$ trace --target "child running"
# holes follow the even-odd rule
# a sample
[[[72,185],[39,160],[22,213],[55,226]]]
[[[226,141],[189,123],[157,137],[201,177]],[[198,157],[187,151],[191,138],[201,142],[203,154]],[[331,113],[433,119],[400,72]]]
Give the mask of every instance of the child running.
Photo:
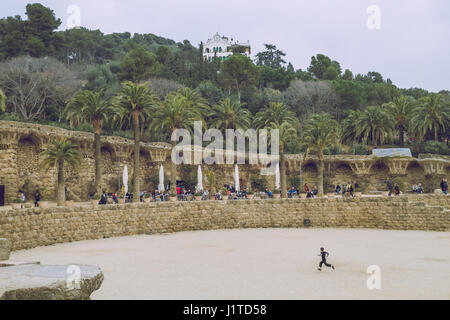
[[[323,257],[322,258],[321,263],[320,261],[318,270],[321,271],[322,271],[322,265],[325,264],[325,266],[330,267],[334,270],[334,265],[328,264],[325,258],[329,256],[329,253],[325,251],[324,250],[323,246],[321,249],[320,247],[320,252],[319,256]]]

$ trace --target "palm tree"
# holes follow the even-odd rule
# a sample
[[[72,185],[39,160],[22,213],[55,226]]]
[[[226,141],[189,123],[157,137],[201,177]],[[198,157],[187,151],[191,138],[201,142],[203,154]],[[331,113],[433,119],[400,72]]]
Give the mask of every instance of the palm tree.
[[[2,90],[0,88],[0,111],[4,112],[6,108],[6,100],[7,100],[6,96]]]
[[[361,116],[361,114],[360,110],[350,110],[349,114],[348,114],[347,118],[344,119],[342,123],[342,130],[341,139],[342,143],[345,143],[352,144],[355,142],[360,142],[361,138],[360,136],[357,136],[357,123]]]
[[[224,131],[227,129],[237,129],[239,128],[246,129],[250,126],[251,120],[250,121],[251,114],[249,110],[244,108],[242,104],[237,101],[233,102],[228,98],[222,100],[211,108],[211,112],[209,114],[210,119],[209,123],[211,127]]]
[[[279,159],[280,169],[281,197],[285,199],[287,195],[286,188],[286,174],[285,153],[286,147],[289,142],[293,140],[297,137],[297,131],[293,125],[289,121],[285,121],[280,124],[276,122],[271,122],[271,130],[275,129],[279,129]]]
[[[134,144],[133,185],[133,202],[139,202],[140,186],[140,137],[141,133],[140,128],[140,117],[142,113],[149,112],[148,110],[153,109],[157,103],[158,99],[154,93],[149,89],[147,83],[142,84],[138,84],[128,81],[123,83],[120,91],[117,96],[116,95],[114,105],[122,109],[122,115],[125,116],[129,115],[132,121],[134,132]]]
[[[356,124],[357,128],[356,132],[357,136],[362,136],[362,140],[367,143],[371,142],[371,143],[377,147],[378,143],[383,144],[387,138],[388,140],[392,135],[394,130],[395,122],[391,114],[387,112],[381,108],[377,106],[369,106],[361,115]]]
[[[305,123],[302,134],[302,144],[306,149],[305,158],[310,151],[317,151],[319,162],[318,172],[319,180],[318,192],[319,196],[323,196],[323,184],[324,162],[324,156],[323,151],[326,147],[335,143],[338,139],[339,126],[337,122],[333,119],[331,115],[327,113],[313,114]]]
[[[99,92],[95,92],[84,90],[76,94],[69,102],[65,110],[66,117],[70,122],[71,126],[77,125],[81,123],[92,123],[94,134],[94,140],[95,176],[94,188],[97,193],[101,187],[101,179],[102,175],[101,170],[101,144],[100,137],[102,129],[102,123],[111,117],[118,113],[118,109],[113,105],[108,103],[103,97],[103,90]]]
[[[201,104],[195,104],[184,95],[179,92],[172,92],[167,95],[165,100],[156,110],[150,126],[150,130],[161,129],[166,130],[169,134],[173,135],[176,130],[181,128],[189,130],[193,125],[193,121],[200,120],[198,121],[203,121],[201,111],[204,106]],[[171,173],[171,178],[176,185],[176,164],[172,160]],[[172,141],[172,147],[175,147],[175,141]]]
[[[66,139],[60,139],[62,140],[53,141],[52,146],[46,150],[42,152],[43,159],[41,163],[42,167],[47,169],[53,167],[57,167],[58,172],[57,193],[57,204],[60,206],[64,205],[65,197],[65,189],[64,166],[66,164],[75,168],[80,164],[82,157],[81,153],[76,145],[72,144],[72,142]]]
[[[408,129],[409,121],[409,117],[412,109],[413,103],[411,99],[405,96],[402,96],[394,98],[393,102],[389,103],[384,106],[387,112],[389,112],[393,118],[395,122],[395,127],[398,131],[399,141],[400,146],[404,146],[404,132]]]
[[[257,113],[255,118],[254,123],[257,128],[261,128],[270,125],[271,123],[275,123],[280,125],[285,122],[288,122],[294,125],[299,121],[295,113],[288,108],[284,103],[280,102],[270,102],[268,106],[261,111]]]
[[[441,94],[433,94],[419,100],[419,105],[413,109],[411,121],[412,130],[419,140],[423,140],[428,135],[433,136],[433,140],[440,140],[439,132],[443,133],[448,132],[450,117],[450,104],[445,103]]]

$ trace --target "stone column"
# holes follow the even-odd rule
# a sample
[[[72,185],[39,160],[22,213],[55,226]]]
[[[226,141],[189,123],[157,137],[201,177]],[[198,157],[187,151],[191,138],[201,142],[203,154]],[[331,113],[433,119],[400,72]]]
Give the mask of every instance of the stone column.
[[[3,132],[0,138],[0,185],[5,185],[5,204],[11,203],[17,196],[19,185],[19,173],[17,165],[17,155],[18,137],[16,133],[12,132]]]

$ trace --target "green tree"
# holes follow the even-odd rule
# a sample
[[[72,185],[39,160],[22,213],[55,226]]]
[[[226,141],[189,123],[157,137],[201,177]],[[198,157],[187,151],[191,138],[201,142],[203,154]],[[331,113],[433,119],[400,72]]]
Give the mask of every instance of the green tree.
[[[338,78],[338,71],[334,66],[330,65],[325,71],[323,74],[323,79],[326,80],[334,80]]]
[[[294,126],[297,124],[298,120],[295,113],[288,108],[284,103],[280,102],[270,102],[268,106],[256,114],[254,121],[255,126],[258,128],[262,128],[268,126],[272,123],[276,123],[277,125],[281,125],[282,123],[287,122]]]
[[[156,51],[156,55],[157,61],[161,64],[165,65],[165,64],[169,63],[172,58],[172,54],[169,47],[162,45],[164,46],[159,46]]]
[[[325,55],[321,54],[317,54],[316,56],[311,57],[311,61],[310,65],[307,70],[311,73],[318,79],[323,79],[324,73],[326,72],[327,68],[331,66],[331,59]]]
[[[57,167],[58,172],[57,191],[57,204],[60,206],[64,205],[65,197],[65,184],[64,169],[65,163],[74,168],[80,164],[82,157],[81,153],[76,145],[75,145],[70,141],[66,139],[59,140],[53,141],[51,146],[46,150],[41,153],[43,160],[42,158],[41,166],[44,168],[50,168]]]
[[[140,138],[141,134],[140,127],[140,119],[141,113],[147,113],[154,109],[158,102],[159,101],[155,94],[149,89],[147,83],[142,84],[138,84],[128,81],[123,83],[121,89],[115,98],[114,105],[122,110],[122,117],[130,116],[131,118],[134,130],[134,152],[133,175],[133,202],[139,202],[140,188]]]
[[[417,106],[413,109],[411,121],[412,131],[419,140],[423,140],[428,136],[435,140],[441,141],[441,136],[448,136],[450,116],[450,104],[444,100],[442,94],[433,94],[420,99]]]
[[[222,79],[225,85],[231,90],[235,90],[238,95],[238,101],[241,102],[241,93],[242,89],[254,87],[258,81],[258,76],[259,76],[257,67],[253,63],[250,58],[243,55],[233,55],[223,63],[221,73]]]
[[[342,122],[342,130],[341,139],[342,143],[350,144],[350,145],[356,142],[356,143],[361,141],[361,137],[357,135],[358,127],[358,122],[361,116],[361,111],[359,110],[350,110],[348,116]]]
[[[323,152],[325,148],[335,144],[338,139],[339,127],[338,123],[327,113],[313,114],[305,123],[301,136],[301,145],[306,148],[305,158],[309,153],[311,151],[316,151],[318,156],[319,162],[318,172],[319,178],[319,188],[318,192],[319,196],[323,196],[324,190],[323,191],[324,158],[324,154]]]
[[[382,108],[377,106],[369,106],[361,115],[357,122],[357,128],[356,135],[362,137],[362,141],[366,143],[370,143],[375,146],[384,144],[385,141],[391,138],[394,130],[395,121],[391,114],[386,111]]]
[[[265,48],[265,50],[261,52],[256,55],[256,65],[259,66],[266,66],[268,67],[277,69],[278,68],[282,68],[286,63],[286,61],[282,58],[286,56],[284,52],[276,48],[276,46],[271,44],[264,44]]]
[[[342,79],[345,80],[349,80],[349,81],[353,80],[353,73],[348,69],[346,69],[342,76]]]
[[[287,145],[293,140],[297,139],[297,131],[290,122],[276,123],[278,122],[272,122],[270,126],[271,130],[275,129],[279,129],[279,160],[280,170],[281,198],[287,198],[286,181],[286,165],[285,154]]]
[[[211,111],[209,115],[210,118],[209,125],[214,128],[224,131],[227,129],[236,129],[240,128],[245,130],[250,126],[251,120],[251,114],[248,110],[244,108],[242,104],[237,101],[231,102],[230,98],[226,98],[219,102],[219,103],[212,106]]]
[[[94,133],[94,148],[95,170],[94,190],[97,192],[101,192],[101,179],[102,175],[101,168],[101,144],[100,137],[102,130],[102,124],[109,118],[118,113],[118,109],[103,98],[103,91],[95,92],[84,90],[76,94],[69,102],[65,110],[66,117],[70,122],[71,126],[78,125],[82,123],[88,123],[92,124]]]
[[[409,118],[411,111],[413,107],[413,100],[405,96],[402,96],[394,98],[393,102],[389,103],[385,105],[386,110],[391,114],[394,119],[395,123],[395,127],[397,130],[399,138],[399,142],[400,146],[404,146],[404,135],[407,130],[409,125]]]
[[[41,49],[41,52],[35,52],[36,56],[38,57],[53,53],[54,50],[53,45],[53,39],[54,31],[60,26],[62,22],[60,19],[56,19],[54,11],[38,3],[26,5],[26,12],[28,19],[25,24],[25,32],[28,36],[33,38],[35,45]],[[41,42],[43,44],[37,44],[37,42]]]
[[[123,60],[121,64],[121,70],[119,73],[119,80],[126,80],[136,82],[159,76],[161,69],[161,65],[158,61],[156,55],[147,51],[143,47],[138,47],[126,55]]]
[[[177,129],[184,129],[188,130],[193,127],[193,122],[197,120],[203,121],[202,112],[204,110],[204,106],[201,100],[193,97],[198,97],[198,92],[186,91],[183,89],[176,92],[172,92],[167,95],[165,100],[156,110],[153,116],[153,119],[150,126],[150,130],[166,130],[168,134],[172,135]],[[172,160],[171,171],[171,178],[174,186],[177,178],[177,170],[176,165]],[[177,142],[171,140],[173,148]]]

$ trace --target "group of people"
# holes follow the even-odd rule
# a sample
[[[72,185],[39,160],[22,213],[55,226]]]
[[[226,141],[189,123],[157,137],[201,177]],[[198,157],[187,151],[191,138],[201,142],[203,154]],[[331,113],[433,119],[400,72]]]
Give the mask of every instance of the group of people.
[[[392,180],[389,178],[387,181],[387,185],[389,193],[388,192],[388,196],[391,196],[393,192],[395,196],[398,196],[402,193],[398,184],[393,184]]]
[[[309,187],[307,183],[305,183],[304,187],[307,199],[308,198],[313,198],[318,195],[318,187],[315,185],[311,190]]]
[[[423,194],[423,187],[421,183],[417,184],[412,185],[412,193]]]
[[[22,209],[26,201],[26,195],[24,191],[20,190],[19,189],[17,197],[21,204],[21,207]],[[36,189],[34,196],[35,201],[34,202],[34,206],[37,207],[39,206],[39,202],[41,199],[41,194],[39,189]]]
[[[359,186],[357,182],[355,181],[352,183],[346,183],[348,184],[343,183],[342,186],[339,184],[335,187],[335,191],[336,195],[341,195],[342,193],[342,197],[345,197],[347,195],[353,197],[354,197],[354,194]]]

